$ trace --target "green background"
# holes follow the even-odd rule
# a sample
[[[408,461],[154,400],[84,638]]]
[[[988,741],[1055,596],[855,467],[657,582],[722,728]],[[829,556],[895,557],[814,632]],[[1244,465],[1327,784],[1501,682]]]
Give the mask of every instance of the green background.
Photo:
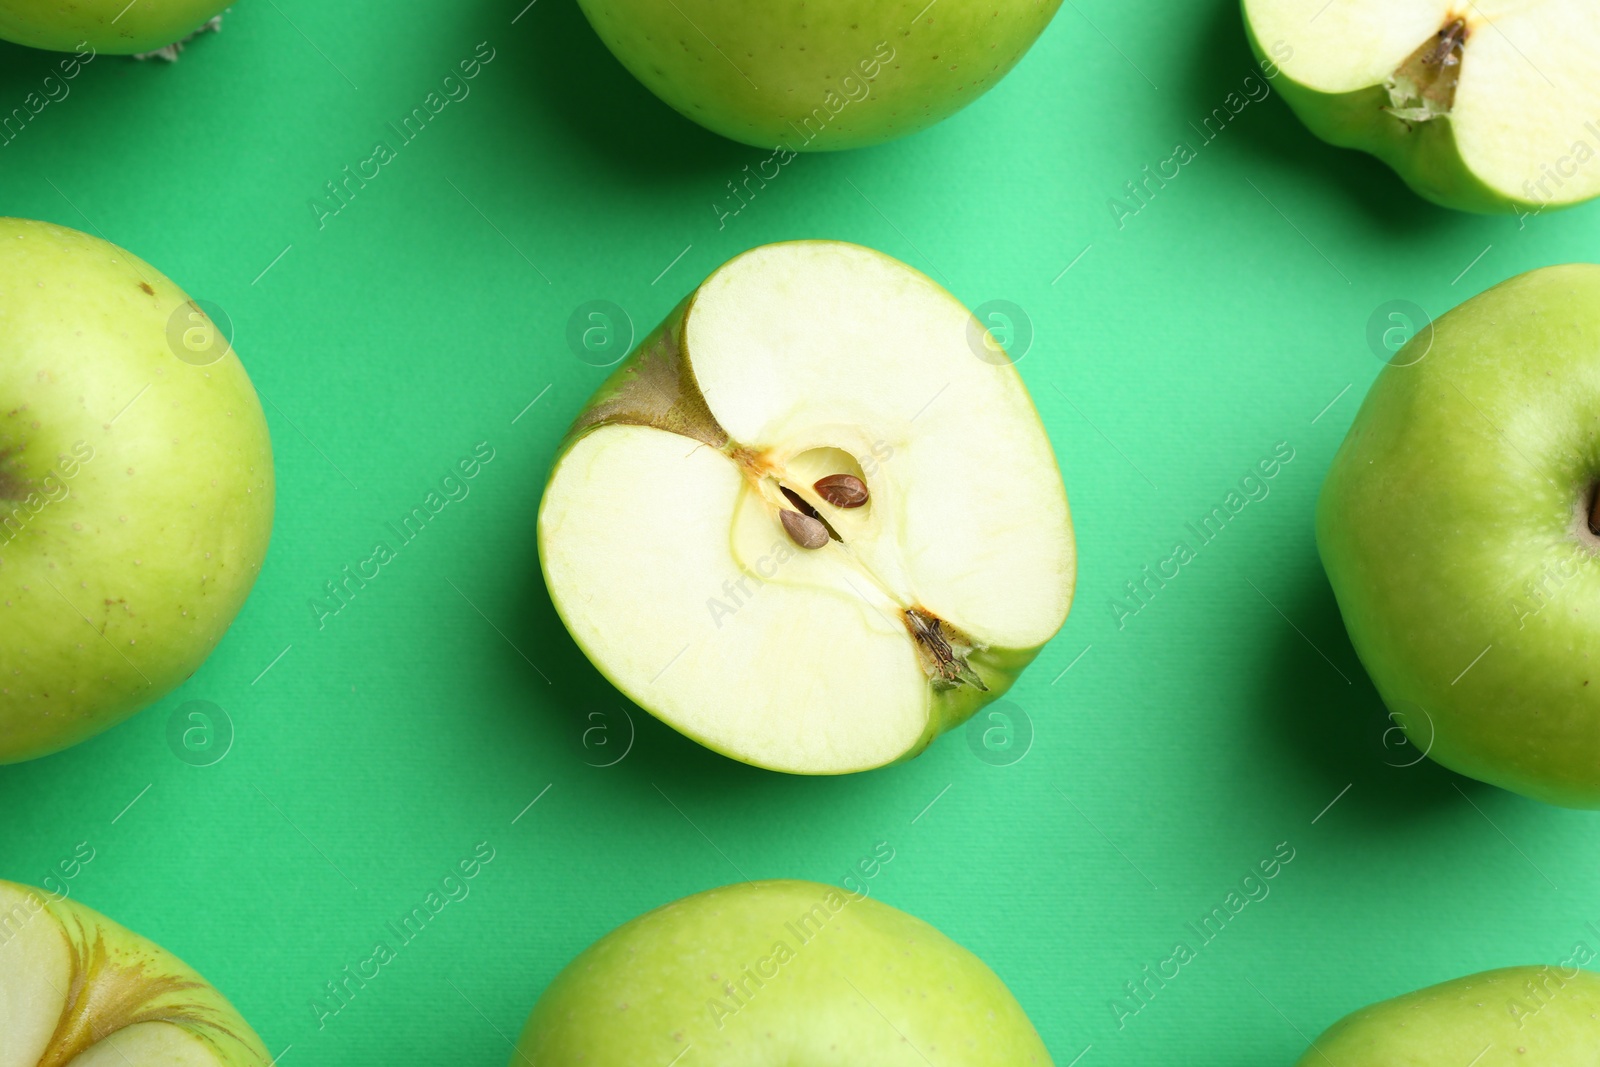
[[[73,896],[171,948],[224,989],[285,1064],[500,1063],[543,986],[584,945],[629,917],[679,896],[750,876],[839,880],[880,841],[896,850],[872,890],[976,950],[1011,986],[1063,1067],[1090,1047],[1081,1064],[1288,1064],[1323,1026],[1361,1003],[1490,966],[1560,960],[1600,922],[1593,815],[1552,809],[1454,776],[1385,741],[1386,717],[1348,643],[1313,547],[1312,508],[1322,475],[1380,361],[1367,343],[1368,323],[1390,300],[1411,300],[1434,315],[1517,271],[1591,256],[1600,222],[1596,207],[1529,220],[1457,216],[1419,201],[1377,162],[1315,142],[1275,96],[1249,105],[1204,147],[1193,128],[1254,72],[1234,5],[1071,2],[999,88],[934,130],[872,150],[798,158],[736,216],[717,222],[726,183],[771,154],[706,134],[650,97],[601,47],[571,0],[355,3],[245,2],[173,67],[100,57],[0,152],[1,212],[85,228],[136,252],[230,317],[274,434],[280,503],[268,565],[228,640],[184,687],[124,726],[58,756],[0,770],[0,877],[39,884],[85,840],[96,856],[70,883]],[[1024,308],[1036,336],[1019,364],[1058,450],[1082,560],[1074,613],[1010,696],[1016,746],[983,759],[960,731],[908,764],[843,779],[784,778],[705,752],[621,700],[568,640],[541,585],[533,538],[545,470],[568,420],[605,374],[568,347],[567,319],[589,300],[618,304],[641,336],[718,263],[757,243],[837,237],[880,248],[931,274],[971,306],[1002,299]],[[308,603],[482,441],[496,457],[415,543],[321,629]],[[496,857],[395,961],[320,1029],[310,1001],[484,840]],[[308,204],[483,43],[495,51],[463,101],[452,103],[323,229]],[[1148,606],[1119,626],[1111,602],[1282,441],[1295,458]],[[1120,1030],[1111,1003],[1283,841],[1295,859]],[[178,758],[167,728],[195,700],[215,704],[235,735],[224,759],[200,768]],[[1181,140],[1198,156],[1120,229],[1106,201]],[[0,112],[40,86],[55,57],[1,46]]]

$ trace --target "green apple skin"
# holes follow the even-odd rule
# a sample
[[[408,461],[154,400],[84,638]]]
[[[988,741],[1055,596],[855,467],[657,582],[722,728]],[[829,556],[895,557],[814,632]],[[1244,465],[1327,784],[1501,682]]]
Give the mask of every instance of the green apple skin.
[[[186,37],[229,5],[215,0],[141,0],[130,6],[127,0],[75,0],[70,4],[57,0],[0,0],[0,39],[35,48],[71,53],[85,43],[98,54],[122,55],[151,52]]]
[[[1333,461],[1320,495],[1316,523],[1318,548],[1356,652],[1412,744],[1448,768],[1534,798],[1569,807],[1600,808],[1600,543],[1586,522],[1600,472],[1600,266],[1572,265],[1542,269],[1512,279],[1462,304],[1421,333],[1380,372]]]
[[[711,1067],[918,1067],[1048,1067],[1052,1060],[1025,1014],[1004,984],[981,960],[919,919],[851,890],[803,881],[765,881],[733,885],[685,898],[630,921],[586,949],[559,974],[536,1004],[510,1063],[515,1067],[626,1067],[679,1061]]]
[[[1318,1038],[1297,1063],[1297,1067],[1463,1067],[1525,1067],[1592,1067],[1600,1044],[1600,975],[1574,967],[1520,966],[1483,972],[1426,988],[1363,1008],[1338,1021]]]
[[[693,300],[692,295],[676,307],[604,381],[574,421],[551,466],[551,480],[566,455],[588,431],[615,421],[643,421],[728,452],[740,447],[720,432],[682,354],[681,329]],[[1002,697],[1043,648],[1012,649],[989,646],[971,653],[967,662],[985,684],[987,692],[968,685],[931,691],[929,724],[920,741],[895,762],[902,762],[921,754],[940,735],[963,724],[986,705]],[[581,642],[569,613],[582,605],[567,606],[558,595],[552,601],[568,632],[597,670],[641,708],[650,711],[647,692],[631,692],[605,669],[604,658]],[[547,568],[550,551],[543,522],[537,529],[541,570],[547,589],[557,589]],[[719,747],[708,738],[685,731],[692,740],[727,757],[743,761],[741,754]],[[647,420],[636,417],[644,404],[652,405]],[[673,398],[667,406],[651,403],[659,395]],[[676,730],[684,730],[679,724],[669,723]]]
[[[33,1052],[32,1044],[46,1038],[38,1067],[65,1067],[99,1042],[89,1057],[94,1064],[117,1063],[267,1067],[273,1062],[259,1037],[221,993],[178,957],[82,904],[30,887],[0,880],[0,1032],[23,1048],[0,1044],[0,1051]],[[58,1014],[45,1005],[65,993]]]
[[[1345,93],[1327,93],[1306,86],[1279,72],[1272,83],[1301,122],[1318,138],[1334,146],[1364,151],[1376,157],[1393,169],[1413,192],[1439,206],[1477,214],[1537,213],[1569,206],[1508,197],[1487,186],[1474,175],[1462,160],[1450,122],[1445,119],[1409,124],[1384,111],[1390,100],[1381,85]],[[1249,41],[1257,59],[1275,69],[1277,59],[1262,45],[1245,17]]]
[[[140,259],[95,237],[47,223],[0,218],[0,764],[30,759],[68,747],[125,719],[173,689],[198,669],[240,609],[266,556],[273,514],[274,480],[267,426],[250,380],[233,351],[204,367],[177,358],[169,324],[197,312],[180,289]]]
[[[580,0],[580,5],[603,42],[635,77],[680,114],[728,138],[758,147],[796,151],[835,150],[875,144],[922,130],[948,117],[992,88],[1024,55],[1054,16],[1061,0],[940,0],[936,7],[923,0],[865,3],[848,0],[774,0],[764,3],[688,0],[665,4],[649,0]]]

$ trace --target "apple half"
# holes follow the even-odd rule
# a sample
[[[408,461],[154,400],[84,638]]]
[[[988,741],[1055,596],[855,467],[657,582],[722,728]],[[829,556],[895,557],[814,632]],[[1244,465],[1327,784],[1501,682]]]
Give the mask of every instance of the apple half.
[[[1004,692],[1065,620],[1074,587],[1074,545],[1067,502],[1054,456],[1019,375],[962,304],[927,277],[883,253],[835,241],[803,241],[754,248],[719,268],[652,332],[589,401],[557,457],[539,512],[538,543],[547,586],[562,620],[593,663],[634,702],[698,742],[750,764],[795,773],[845,773],[906,758]]]
[[[639,916],[598,940],[563,969],[534,1006],[509,1067],[638,1067],[656,1064],[707,1067],[929,1067],[1051,1067],[1050,1056],[1020,1004],[1001,980],[981,959],[927,923],[867,896],[864,882],[854,891],[813,882],[784,880],[736,884],[696,894]]]
[[[272,1061],[261,1041],[222,994],[176,956],[81,904],[20,885],[0,880],[0,1067],[122,1067],[160,1064],[175,1067],[266,1067]]]
[[[1532,212],[1569,206],[1600,195],[1600,4],[1580,0],[1243,0],[1245,20],[1256,55],[1283,72],[1277,86],[1298,116],[1319,137],[1335,145],[1365,150],[1385,161],[1419,194],[1443,206],[1474,212]]]

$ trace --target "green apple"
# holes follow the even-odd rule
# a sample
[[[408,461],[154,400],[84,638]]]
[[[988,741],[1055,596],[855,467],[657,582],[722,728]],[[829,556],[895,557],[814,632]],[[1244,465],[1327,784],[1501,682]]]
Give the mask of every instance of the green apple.
[[[560,448],[540,510],[537,541],[548,588],[565,625],[595,665],[634,702],[700,743],[754,765],[798,773],[841,773],[876,767],[911,755],[1003,693],[1065,620],[1073,590],[1074,546],[1067,502],[1053,454],[1016,368],[962,304],[930,279],[882,253],[836,241],[805,241],[757,247],[717,269],[650,334],[595,394]]]
[[[267,1067],[272,1061],[261,1041],[222,994],[176,956],[83,905],[24,886],[0,881],[0,1067],[146,1067]]]
[[[1575,264],[1526,273],[1473,298],[1422,331],[1381,370],[1336,457],[1320,494],[1316,524],[1318,547],[1354,647],[1392,713],[1416,748],[1453,770],[1554,804],[1600,808],[1600,543],[1596,485],[1600,485],[1600,266]]]
[[[0,764],[28,759],[67,747],[121,721],[179,685],[199,667],[240,609],[268,549],[275,484],[266,423],[250,380],[234,352],[200,308],[153,268],[111,244],[79,232],[42,222],[0,218]]]
[[[1588,1067],[1596,1062],[1596,1050],[1600,1045],[1600,976],[1571,966],[1524,966],[1491,970],[1418,990],[1353,1012],[1325,1031],[1298,1061],[1297,1067],[1520,1067]]]
[[[230,4],[223,0],[75,0],[0,0],[0,39],[35,48],[73,52],[85,43],[96,53],[121,55],[153,52],[188,37]]]
[[[657,96],[686,117],[726,137],[763,148],[833,150],[875,144],[922,130],[948,117],[992,88],[1022,57],[1054,16],[1061,0],[899,0],[866,4],[849,0],[810,0],[803,4],[756,3],[721,0],[579,0],[595,31],[626,68]]]
[[[923,921],[867,897],[864,884],[855,891],[804,881],[764,881],[709,890],[654,910],[617,928],[584,951],[557,976],[532,1010],[510,1067],[636,1067],[651,1064],[709,1067],[928,1067],[1048,1067],[1052,1061],[1025,1013],[1000,979],[978,958]]]
[[[1600,52],[1600,8],[1589,0],[1342,0],[1243,0],[1245,22],[1258,57],[1284,75],[1276,82],[1285,99],[1314,134],[1331,144],[1368,151],[1392,166],[1415,192],[1443,206],[1477,212],[1530,212],[1569,206],[1600,194],[1600,82],[1594,77],[1594,56]]]

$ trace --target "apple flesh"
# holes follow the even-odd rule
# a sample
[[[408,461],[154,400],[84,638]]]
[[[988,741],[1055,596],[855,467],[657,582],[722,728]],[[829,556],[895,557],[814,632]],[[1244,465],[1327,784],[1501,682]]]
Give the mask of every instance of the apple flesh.
[[[1573,205],[1600,194],[1600,82],[1594,75],[1596,54],[1600,54],[1600,9],[1590,0],[1485,0],[1464,4],[1442,0],[1243,0],[1245,20],[1256,55],[1283,71],[1277,83],[1286,101],[1314,134],[1334,145],[1364,150],[1387,162],[1419,194],[1443,206],[1480,213],[1537,211]]]
[[[1518,276],[1464,303],[1418,335],[1379,373],[1332,465],[1319,497],[1316,525],[1319,550],[1353,644],[1386,704],[1417,750],[1458,772],[1553,804],[1600,808],[1600,538],[1595,510],[1600,460],[1600,266],[1572,264]]]
[[[0,1067],[119,1067],[160,1064],[175,1067],[266,1067],[272,1061],[261,1041],[220,992],[174,955],[85,906],[22,885],[0,882]]]
[[[635,77],[680,114],[728,138],[767,149],[831,150],[870,145],[913,133],[943,120],[993,87],[1021,58],[1053,18],[1061,0],[950,0],[863,4],[852,0],[812,0],[802,5],[728,3],[721,0],[580,0],[580,5],[603,42]]]
[[[1014,366],[975,355],[973,337],[988,338],[960,302],[919,272],[881,253],[835,241],[766,245],[731,260],[696,289],[602,386],[576,421],[554,465],[538,517],[541,563],[554,604],[581,649],[631,700],[698,742],[754,765],[798,773],[841,773],[876,767],[914,754],[1004,692],[1067,616],[1075,554],[1067,502],[1050,445]]]
[[[1488,971],[1435,985],[1360,1009],[1331,1026],[1299,1060],[1296,1067],[1326,1067],[1330,1064],[1369,1067],[1521,1067],[1532,1064],[1555,1067],[1593,1063],[1600,1040],[1600,976],[1574,967],[1522,966]]]
[[[46,223],[0,218],[0,764],[56,752],[121,721],[179,685],[201,665],[241,607],[267,553],[275,484],[267,428],[254,390],[237,356],[181,290],[140,259],[95,237]]]
[[[926,923],[858,892],[805,881],[767,881],[732,885],[685,898],[626,923],[585,950],[559,974],[533,1008],[510,1067],[632,1067],[683,1062],[712,1067],[927,1067],[1049,1067],[1052,1060],[1024,1012],[1001,980],[979,959]]]
[[[188,37],[229,4],[212,0],[81,0],[66,4],[52,0],[0,0],[0,39],[35,48],[71,53],[86,43],[98,54],[128,55],[153,52]]]

